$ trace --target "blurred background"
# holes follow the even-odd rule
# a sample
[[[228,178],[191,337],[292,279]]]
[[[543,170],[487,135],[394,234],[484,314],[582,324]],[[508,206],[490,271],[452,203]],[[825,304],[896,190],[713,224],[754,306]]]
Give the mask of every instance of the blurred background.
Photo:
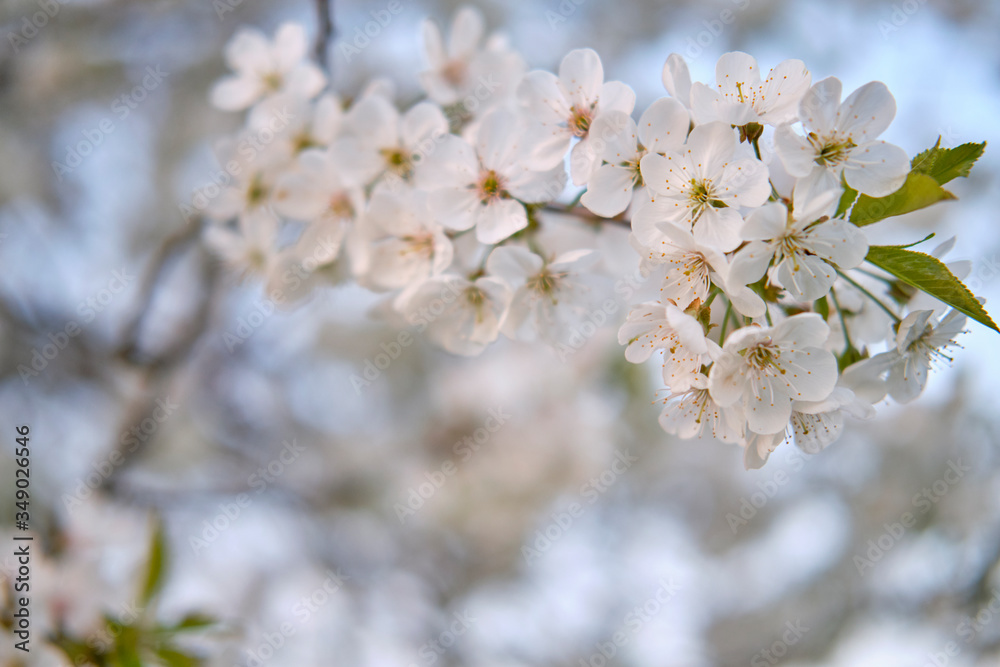
[[[1000,666],[1000,361],[995,334],[972,322],[953,361],[934,372],[926,394],[910,406],[881,406],[876,422],[850,426],[840,441],[815,457],[783,444],[762,471],[744,472],[740,449],[719,443],[674,441],[657,426],[656,369],[626,364],[611,321],[564,360],[543,347],[501,341],[476,359],[456,359],[419,339],[365,387],[350,380],[397,338],[398,330],[368,315],[378,298],[350,285],[321,291],[297,307],[264,313],[259,285],[238,281],[204,250],[179,208],[215,169],[211,145],[242,122],[208,106],[208,89],[225,71],[222,46],[241,24],[272,31],[288,18],[317,29],[316,6],[303,0],[2,0],[0,12],[0,383],[0,665],[71,665],[72,659],[43,643],[47,634],[89,645],[123,643],[136,618],[168,628],[189,619],[163,664],[268,665],[678,666],[743,665],[851,666]],[[744,49],[769,68],[787,57],[804,59],[816,80],[836,74],[847,92],[872,79],[887,82],[900,111],[885,138],[914,154],[942,138],[943,146],[986,140],[991,144],[971,176],[949,186],[961,199],[872,227],[872,241],[959,237],[947,259],[971,261],[970,285],[997,317],[1000,300],[1000,124],[1000,3],[985,0],[624,2],[578,0],[484,1],[477,5],[533,67],[555,69],[568,49],[589,46],[601,53],[607,78],[624,80],[637,90],[639,110],[663,93],[659,71],[671,51],[686,56],[695,80],[711,80],[719,54]],[[350,62],[336,41],[329,52],[335,88],[347,98],[379,74],[397,82],[399,100],[417,99],[416,74],[422,67],[418,25],[427,15],[446,25],[459,3],[400,0],[403,9]],[[15,425],[32,427],[32,653],[13,650],[11,594]],[[387,3],[334,1],[338,36],[349,40]],[[158,520],[164,527],[166,560],[160,592],[148,601],[140,592]],[[635,271],[622,230],[582,231],[607,251],[613,276]],[[89,136],[95,147],[65,170],[71,148]],[[138,665],[119,655],[100,664]]]

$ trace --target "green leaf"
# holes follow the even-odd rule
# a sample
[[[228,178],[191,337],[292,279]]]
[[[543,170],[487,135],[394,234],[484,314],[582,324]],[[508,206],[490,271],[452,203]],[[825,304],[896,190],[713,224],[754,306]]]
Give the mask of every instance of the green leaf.
[[[197,667],[202,664],[199,659],[192,657],[172,648],[167,647],[163,647],[156,650],[156,654],[163,664],[169,667]]]
[[[92,648],[87,646],[84,642],[73,639],[60,633],[60,634],[49,637],[49,641],[64,653],[74,665],[100,664],[101,659]]]
[[[157,629],[158,632],[167,633],[174,633],[178,632],[199,630],[214,625],[217,621],[209,616],[197,613],[193,613],[185,616],[176,624],[172,626],[164,626]]]
[[[837,358],[839,371],[842,373],[846,368],[859,361],[868,358],[867,351],[860,351],[848,342],[848,346],[844,353]]]
[[[858,197],[858,192],[847,185],[843,181],[842,186],[844,189],[836,212],[834,217],[839,218],[843,218],[852,205]]]
[[[985,149],[986,142],[978,143],[967,143],[951,149],[940,148],[940,136],[935,146],[915,156],[911,163],[913,171],[926,174],[934,178],[938,184],[942,185],[958,177],[964,177],[968,176],[973,165],[982,155]]]
[[[123,626],[117,638],[115,650],[115,656],[120,667],[144,667],[139,654],[139,645],[140,637],[138,631],[133,626]]]
[[[821,315],[825,321],[829,319],[830,309],[829,302],[825,296],[815,302],[813,306],[813,311]]]
[[[162,586],[165,566],[165,540],[164,529],[162,521],[157,519],[154,527],[150,549],[149,561],[141,594],[141,604],[144,608],[153,598]]]
[[[916,288],[940,300],[999,333],[1000,331],[989,315],[967,287],[939,260],[927,254],[908,250],[898,246],[870,246],[866,260],[894,276],[904,283]]]
[[[954,195],[941,187],[939,183],[930,175],[912,170],[900,190],[885,197],[877,198],[861,195],[857,200],[851,212],[850,221],[859,227],[869,225],[889,217],[900,215],[924,208],[940,201],[955,199]]]
[[[898,247],[906,249],[910,248],[925,242],[929,240],[935,236],[935,233],[931,233],[921,239],[907,244],[898,246]]]

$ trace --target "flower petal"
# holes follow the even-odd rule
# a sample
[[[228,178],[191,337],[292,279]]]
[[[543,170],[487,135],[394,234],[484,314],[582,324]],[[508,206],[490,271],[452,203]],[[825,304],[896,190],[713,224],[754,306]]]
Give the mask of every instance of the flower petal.
[[[891,194],[902,187],[910,170],[909,158],[903,148],[881,141],[876,141],[861,145],[852,150],[843,172],[849,186],[872,197],[881,197]]]
[[[679,150],[686,138],[690,124],[690,116],[686,108],[677,100],[670,98],[662,98],[653,102],[641,116],[638,126],[638,132],[639,140],[649,152],[662,153]]]
[[[597,169],[590,179],[587,190],[581,198],[581,203],[592,212],[603,217],[610,218],[624,211],[631,201],[634,184],[635,172],[629,169],[607,164]]]
[[[690,107],[691,78],[688,66],[680,54],[672,53],[667,59],[664,65],[661,76],[664,87],[670,95],[678,100],[686,107]]]
[[[837,130],[853,139],[857,145],[874,140],[886,130],[894,118],[896,111],[896,101],[884,83],[876,81],[864,85],[853,92],[843,103],[837,113]]]
[[[512,199],[502,199],[479,207],[476,216],[476,235],[478,242],[486,244],[495,244],[507,238],[518,231],[527,227],[528,223],[526,211],[521,203]]]

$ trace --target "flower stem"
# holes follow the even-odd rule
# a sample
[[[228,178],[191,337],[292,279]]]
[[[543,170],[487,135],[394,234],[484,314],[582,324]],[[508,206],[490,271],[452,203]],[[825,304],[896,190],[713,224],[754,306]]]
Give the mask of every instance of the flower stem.
[[[869,291],[838,269],[837,272],[843,279],[860,291],[877,305],[890,316],[893,321],[898,324],[901,320],[892,310],[877,298]]]
[[[708,308],[717,296],[721,293],[721,289],[714,285],[712,285],[710,292],[706,300],[702,306],[702,308]]]
[[[587,190],[585,187],[570,203],[566,205],[566,210],[571,211],[578,206],[581,200],[583,195],[586,194]]]
[[[852,347],[852,345],[846,323],[846,319],[835,292],[831,287],[830,295],[835,307],[837,310],[841,324],[847,348],[844,353]]]
[[[335,28],[333,20],[333,0],[316,0],[319,26],[318,34],[316,38],[315,49],[316,57],[320,64],[324,69],[328,69],[330,65],[328,54],[329,45],[335,33]]]
[[[720,330],[720,337],[719,344],[724,346],[725,339],[727,332],[730,316],[732,312],[732,302],[727,299],[727,304]]]

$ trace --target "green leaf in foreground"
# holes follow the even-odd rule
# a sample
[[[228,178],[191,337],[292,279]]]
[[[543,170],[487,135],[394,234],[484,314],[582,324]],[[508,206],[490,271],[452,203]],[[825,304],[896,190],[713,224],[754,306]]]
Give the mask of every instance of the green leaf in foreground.
[[[866,260],[896,277],[901,281],[926,293],[940,300],[988,327],[996,331],[1000,331],[984,308],[964,284],[939,260],[929,255],[895,246],[870,246]]]
[[[940,136],[935,146],[915,156],[911,163],[913,171],[926,174],[934,178],[938,184],[942,185],[958,177],[967,177],[974,163],[982,156],[987,142],[977,143],[967,143],[950,149],[940,148]]]
[[[900,215],[921,209],[941,201],[956,199],[953,194],[941,187],[955,178],[968,176],[972,167],[985,150],[986,142],[963,144],[954,148],[940,148],[940,136],[935,146],[920,153],[911,160],[911,170],[901,188],[892,194],[878,198],[860,195],[846,185],[838,207],[837,216],[844,215],[850,209],[850,221],[859,226],[866,226],[890,217]]]
[[[157,649],[156,654],[164,664],[170,667],[197,667],[203,663],[200,660],[170,647],[164,647]]]
[[[165,563],[165,537],[162,521],[157,519],[153,532],[147,569],[140,598],[143,606],[147,605],[162,587]]]
[[[858,192],[843,182],[842,185],[843,189],[843,193],[839,202],[837,210],[834,217],[841,218],[844,216],[854,203],[858,196]]]
[[[167,627],[162,627],[158,628],[158,632],[169,633],[174,633],[188,631],[195,631],[204,629],[213,625],[216,623],[215,619],[209,616],[197,613],[193,613],[186,616],[175,625]]]
[[[946,190],[929,174],[911,171],[903,185],[899,190],[885,197],[873,198],[866,195],[859,196],[851,212],[850,221],[860,227],[875,223],[889,217],[900,215],[924,208],[940,201],[956,199],[954,195]]]

